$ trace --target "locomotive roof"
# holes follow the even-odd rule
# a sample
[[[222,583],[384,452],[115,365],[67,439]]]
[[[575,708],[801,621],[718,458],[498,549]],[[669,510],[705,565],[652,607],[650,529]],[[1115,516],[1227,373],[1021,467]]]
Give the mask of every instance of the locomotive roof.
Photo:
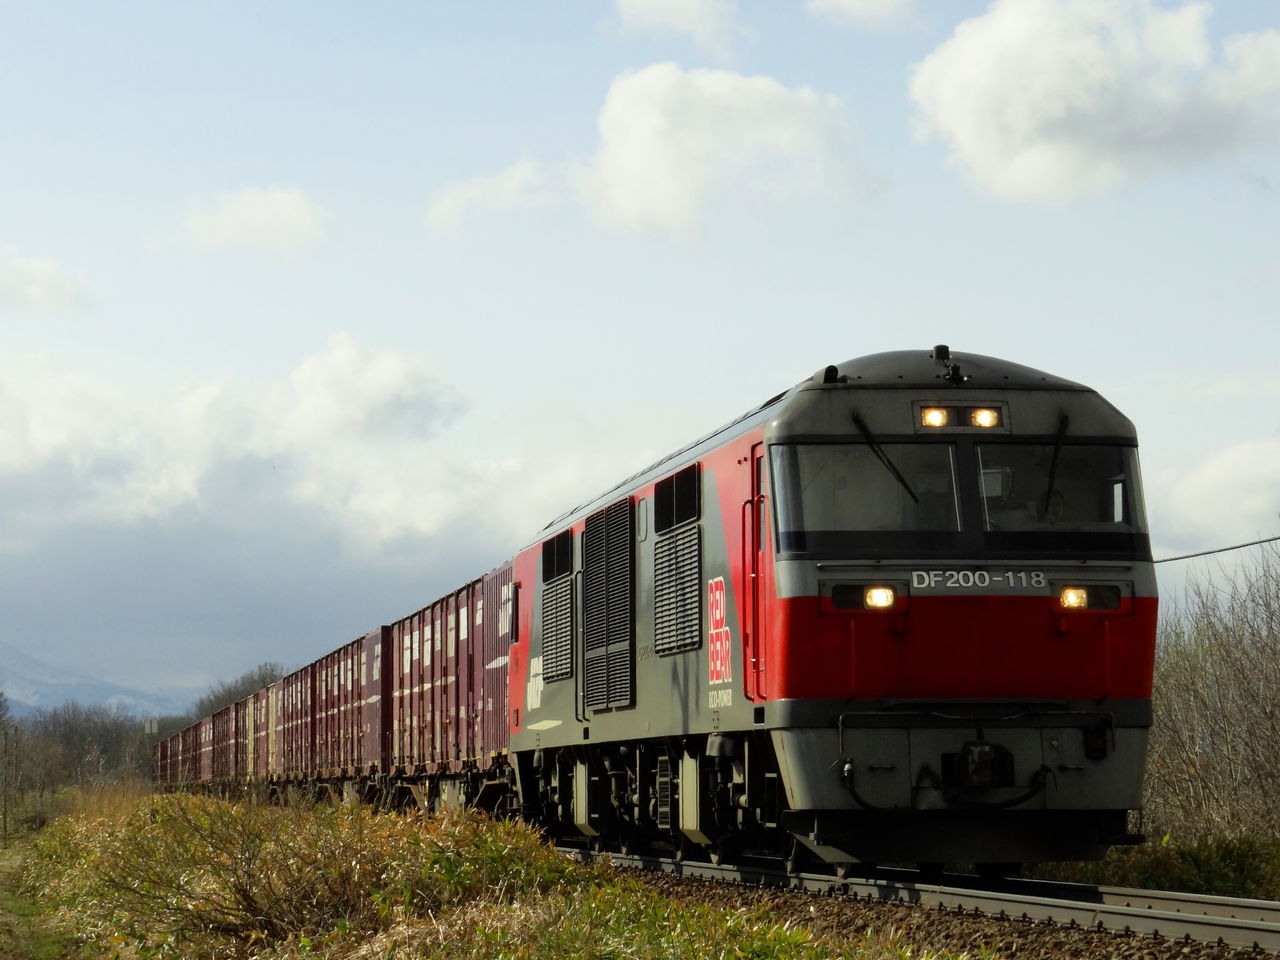
[[[885,352],[853,359],[835,366],[837,381],[851,386],[920,388],[937,387],[946,384],[962,387],[1093,391],[1088,387],[1033,368],[1001,359],[972,353],[952,353],[943,344],[931,351],[917,350]],[[827,371],[821,371],[810,380],[823,381]],[[798,385],[797,389],[805,387],[810,381]]]
[[[678,449],[623,480],[605,492],[559,515],[541,530],[537,539],[600,504],[608,503],[620,491],[637,485],[647,475],[656,473],[666,465],[686,459],[694,451],[730,433],[745,430],[772,415],[769,411],[780,402],[806,389],[856,388],[939,388],[950,386],[958,388],[1048,390],[1094,392],[1092,388],[1030,367],[979,354],[953,353],[943,344],[931,350],[911,350],[884,352],[857,358],[820,370],[811,377],[776,395],[708,434]]]

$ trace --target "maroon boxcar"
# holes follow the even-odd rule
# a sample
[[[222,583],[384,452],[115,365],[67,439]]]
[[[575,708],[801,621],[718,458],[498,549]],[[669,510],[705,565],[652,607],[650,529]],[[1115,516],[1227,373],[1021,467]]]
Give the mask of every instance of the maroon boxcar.
[[[281,691],[282,703],[282,776],[289,780],[309,779],[314,775],[315,759],[315,664],[309,664],[283,678]]]
[[[251,711],[253,715],[252,752],[250,766],[252,779],[265,783],[272,779],[272,769],[270,765],[271,751],[271,741],[274,729],[274,722],[269,707],[271,700],[271,691],[277,687],[273,685],[252,695]]]
[[[236,782],[243,783],[251,779],[253,771],[252,757],[253,749],[253,716],[252,709],[253,697],[251,696],[234,703],[234,750],[233,777]]]
[[[234,704],[230,704],[215,712],[212,718],[211,731],[211,778],[215,781],[229,782],[234,774],[235,739],[234,724]]]
[[[314,664],[316,693],[315,727],[316,773],[323,778],[344,778],[356,775],[359,764],[360,732],[362,689],[359,666],[363,645],[362,638],[350,642],[337,650],[324,656]]]
[[[360,695],[356,765],[360,776],[376,776],[389,772],[390,733],[391,729],[392,677],[390,647],[392,631],[388,625],[365,635],[359,642],[361,648],[359,672]]]
[[[476,708],[479,715],[479,744],[478,755],[481,769],[489,769],[505,755],[509,740],[509,728],[507,720],[509,648],[515,637],[512,629],[516,587],[513,578],[513,567],[509,562],[484,577],[484,603],[485,617],[481,634],[483,638],[483,653],[481,657],[481,695]]]
[[[206,717],[199,722],[197,739],[198,747],[197,779],[205,783],[210,782],[213,778],[214,738],[214,726],[212,717]]]
[[[180,764],[178,772],[178,782],[185,784],[194,783],[199,780],[199,747],[200,723],[196,722],[180,732]]]

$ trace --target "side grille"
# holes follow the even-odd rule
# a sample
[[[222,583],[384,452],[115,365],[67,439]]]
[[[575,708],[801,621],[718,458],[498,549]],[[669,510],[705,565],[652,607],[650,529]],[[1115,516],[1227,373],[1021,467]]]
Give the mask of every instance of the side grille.
[[[671,765],[669,757],[664,754],[657,757],[656,784],[656,818],[657,826],[661,829],[670,829],[672,825],[672,786]]]
[[[597,709],[629,705],[634,702],[633,684],[634,642],[633,596],[634,588],[634,521],[631,500],[625,499],[616,502],[586,519],[583,537],[584,651],[584,701],[587,707]]]
[[[572,647],[573,620],[572,615],[572,577],[565,577],[556,582],[543,587],[542,602],[543,681],[561,680],[572,676],[573,670]]]
[[[654,594],[654,624],[655,652],[661,655],[697,648],[701,642],[701,526],[694,524],[668,536],[659,537],[655,549]]]

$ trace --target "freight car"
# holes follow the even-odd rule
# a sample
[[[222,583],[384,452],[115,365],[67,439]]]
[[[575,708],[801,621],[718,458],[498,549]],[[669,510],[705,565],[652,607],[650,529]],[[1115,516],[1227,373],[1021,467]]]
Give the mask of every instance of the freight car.
[[[1157,597],[1132,423],[1091,388],[1020,365],[940,347],[872,355],[829,367],[557,519],[510,561],[404,618],[365,635],[156,747],[156,777],[164,786],[324,790],[388,803],[465,804],[534,821],[551,833],[605,849],[670,851],[678,857],[780,856],[794,868],[805,862],[968,862],[995,867],[1030,861],[1097,858],[1112,844],[1135,842],[1149,722]]]

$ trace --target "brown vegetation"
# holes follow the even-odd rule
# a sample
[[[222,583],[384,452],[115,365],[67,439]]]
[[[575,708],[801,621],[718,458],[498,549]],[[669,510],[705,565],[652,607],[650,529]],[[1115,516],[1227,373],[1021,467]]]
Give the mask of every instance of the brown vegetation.
[[[1155,717],[1147,784],[1147,817],[1151,827],[1192,841],[1220,835],[1280,839],[1280,655],[1280,553],[1265,550],[1252,565],[1193,584],[1185,601],[1166,617],[1159,640],[1155,697]]]
[[[1061,865],[1040,872],[1067,878],[1129,886],[1144,886],[1280,900],[1280,696],[1280,552],[1269,548],[1239,567],[1191,583],[1183,600],[1171,604],[1163,619],[1158,640],[1154,697],[1154,714],[1145,791],[1144,828],[1151,840],[1142,847],[1113,850],[1101,864]]]

